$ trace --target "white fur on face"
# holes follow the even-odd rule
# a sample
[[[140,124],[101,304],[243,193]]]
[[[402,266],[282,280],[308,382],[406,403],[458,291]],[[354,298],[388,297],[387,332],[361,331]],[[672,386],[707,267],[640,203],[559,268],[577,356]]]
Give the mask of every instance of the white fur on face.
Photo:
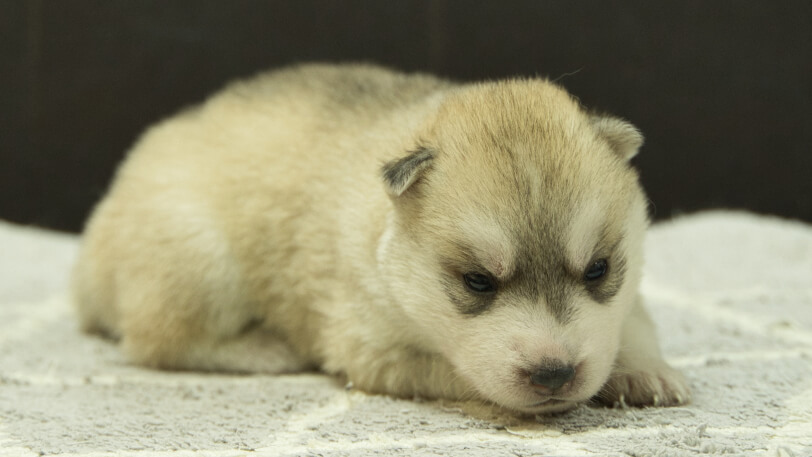
[[[573,310],[572,318],[565,322],[556,319],[543,302],[528,302],[526,298],[500,297],[488,311],[478,316],[455,317],[455,322],[443,327],[455,333],[445,352],[461,374],[484,396],[504,406],[528,412],[556,411],[587,400],[597,393],[610,374],[619,348],[620,330],[627,311],[636,294],[636,280],[624,285],[610,304],[601,304],[574,290],[569,305]],[[560,233],[570,267],[584,268],[596,253],[610,216],[610,207],[597,196],[583,200],[574,210],[569,227]],[[555,359],[578,368],[571,388],[556,395],[556,399],[562,399],[566,403],[554,402],[538,405],[544,399],[530,383],[528,377],[544,359]],[[476,222],[479,246],[501,245],[503,252],[513,252],[504,232],[495,224]],[[625,250],[640,243],[639,233],[644,225],[635,217],[621,219],[627,240],[617,248]],[[637,263],[636,253],[628,252],[622,256]],[[630,266],[630,279],[637,268]]]
[[[515,248],[502,228],[497,222],[490,218],[479,215],[478,217],[462,218],[457,222],[458,231],[467,242],[473,253],[482,266],[497,278],[505,278],[511,275],[515,267]]]
[[[522,411],[539,412],[564,409],[593,396],[603,384],[610,373],[618,347],[621,310],[601,306],[580,314],[566,325],[560,323],[540,305],[526,306],[505,303],[485,314],[469,319],[460,325],[452,325],[447,328],[461,332],[453,337],[454,343],[447,347],[447,355],[458,370],[483,396],[501,405]],[[555,402],[538,405],[547,398],[540,396],[529,382],[528,374],[534,371],[543,359],[556,359],[579,368],[572,388],[559,396],[567,403]]]
[[[598,198],[589,198],[577,206],[566,234],[565,242],[567,258],[573,268],[579,270],[585,267],[595,253],[594,251],[600,240],[602,227],[601,223],[605,220],[606,208]]]
[[[574,288],[567,306],[573,309],[572,317],[564,322],[554,316],[542,297],[534,299],[519,293],[497,293],[495,301],[485,312],[475,316],[461,314],[439,285],[438,277],[442,275],[434,252],[398,244],[395,251],[389,252],[391,235],[384,234],[380,244],[378,256],[400,259],[408,257],[415,263],[426,267],[409,270],[412,279],[396,291],[405,312],[420,328],[425,349],[439,351],[450,361],[459,375],[483,397],[508,408],[533,413],[559,411],[587,400],[597,393],[610,374],[619,347],[620,331],[625,315],[636,294],[636,282],[623,286],[611,304],[599,304]],[[514,254],[517,248],[509,242],[508,233],[494,221],[482,216],[457,220],[454,240],[464,240],[482,266],[497,271],[495,261],[505,259],[503,264],[515,269],[519,265]],[[588,260],[600,239],[608,214],[599,201],[589,201],[580,206],[573,217],[572,230],[560,232],[562,244],[567,246],[569,262],[579,262],[582,267]],[[530,382],[529,376],[546,359],[554,359],[577,367],[577,373],[571,387],[556,394],[555,402],[541,403],[546,400]],[[618,247],[625,250],[641,241],[638,237],[628,235],[639,231],[637,218],[623,219],[628,240]],[[417,288],[410,286],[417,283],[430,286]],[[538,259],[559,262],[565,259]]]

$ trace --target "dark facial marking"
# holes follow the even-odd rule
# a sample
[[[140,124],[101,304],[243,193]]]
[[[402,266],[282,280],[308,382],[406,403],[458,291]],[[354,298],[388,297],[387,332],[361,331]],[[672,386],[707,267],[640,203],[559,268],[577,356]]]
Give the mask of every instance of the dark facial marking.
[[[615,258],[606,261],[606,270],[604,274],[597,278],[592,280],[588,279],[585,274],[584,283],[587,291],[592,298],[598,303],[605,304],[618,293],[623,283],[626,266],[624,258]],[[594,265],[597,261],[590,263],[590,265]],[[592,267],[587,268],[587,274]]]
[[[565,324],[571,319],[575,311],[572,305],[573,290],[575,285],[571,277],[567,274],[565,269],[562,268],[555,271],[545,271],[543,275],[542,294],[546,302],[548,309],[560,323]]]
[[[520,263],[517,276],[517,288],[529,301],[543,301],[550,313],[560,322],[564,324],[571,320],[577,310],[572,304],[575,297],[586,292],[591,299],[601,304],[607,304],[619,291],[623,284],[626,266],[624,259],[615,255],[619,242],[615,240],[610,241],[604,236],[596,249],[596,255],[583,270],[574,270],[567,263],[565,251],[556,240],[545,240],[548,248],[546,260],[528,256]]]
[[[442,270],[441,283],[446,294],[461,314],[472,316],[477,316],[487,311],[493,304],[500,286],[492,274],[477,264],[470,252],[461,246],[457,246],[457,257],[444,259],[441,264]]]
[[[481,315],[490,309],[495,301],[496,292],[479,293],[471,291],[461,276],[455,275],[443,276],[442,283],[445,292],[449,299],[461,314],[472,317]]]
[[[572,297],[580,287],[580,278],[573,278],[566,268],[561,267],[561,259],[564,259],[564,252],[554,241],[543,244],[549,248],[545,251],[527,249],[519,262],[509,285],[511,290],[518,294],[525,301],[543,306],[561,323],[565,323],[569,321],[575,311],[572,306]],[[537,258],[541,254],[546,258]]]

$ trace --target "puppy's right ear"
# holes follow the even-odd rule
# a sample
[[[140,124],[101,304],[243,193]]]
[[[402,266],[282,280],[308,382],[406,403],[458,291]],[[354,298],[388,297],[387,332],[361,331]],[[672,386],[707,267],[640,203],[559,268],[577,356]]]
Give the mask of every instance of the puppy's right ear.
[[[404,157],[387,163],[382,168],[382,175],[386,189],[390,196],[394,197],[398,197],[404,193],[409,187],[413,185],[426,169],[430,167],[434,158],[433,152],[427,148],[423,147],[419,147]]]

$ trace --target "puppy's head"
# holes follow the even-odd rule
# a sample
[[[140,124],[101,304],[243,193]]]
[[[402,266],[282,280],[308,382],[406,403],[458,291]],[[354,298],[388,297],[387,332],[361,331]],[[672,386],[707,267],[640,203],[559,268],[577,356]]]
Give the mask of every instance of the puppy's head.
[[[383,166],[384,182],[396,209],[379,252],[381,268],[391,293],[419,330],[423,345],[446,356],[478,394],[502,406],[531,413],[566,409],[593,396],[607,380],[618,350],[622,322],[634,302],[640,274],[642,237],[647,223],[645,201],[636,173],[628,163],[643,141],[637,129],[621,120],[586,113],[566,92],[544,80],[525,80],[467,86],[447,96],[420,134],[418,145],[412,152]]]

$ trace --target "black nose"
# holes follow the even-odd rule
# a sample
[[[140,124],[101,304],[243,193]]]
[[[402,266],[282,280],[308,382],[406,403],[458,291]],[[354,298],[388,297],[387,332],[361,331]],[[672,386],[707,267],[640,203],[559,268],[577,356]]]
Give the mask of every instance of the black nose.
[[[559,388],[574,378],[576,372],[573,366],[559,364],[557,365],[545,366],[532,374],[530,378],[533,385],[545,387],[552,390]]]

